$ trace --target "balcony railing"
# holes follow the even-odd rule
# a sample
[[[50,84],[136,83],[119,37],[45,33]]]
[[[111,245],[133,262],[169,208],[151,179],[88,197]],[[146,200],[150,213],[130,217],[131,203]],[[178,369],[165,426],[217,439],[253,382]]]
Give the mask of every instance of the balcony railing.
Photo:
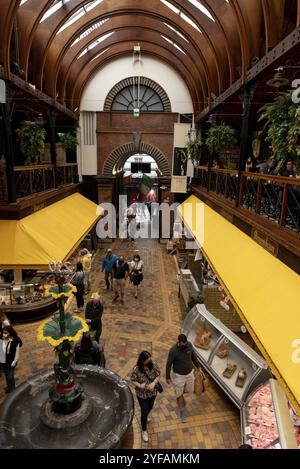
[[[52,164],[45,164],[29,166],[20,166],[14,167],[16,191],[16,197],[19,198],[26,197],[38,193],[43,192],[76,182],[78,177],[77,164],[75,163],[67,163],[63,164],[57,164],[56,167]]]
[[[237,171],[230,170],[212,169],[208,170],[208,167],[197,167],[196,176],[193,180],[193,185],[229,201],[237,208],[241,207],[251,212],[266,218],[279,225],[298,233],[300,232],[300,179],[243,172],[240,176],[240,179]]]

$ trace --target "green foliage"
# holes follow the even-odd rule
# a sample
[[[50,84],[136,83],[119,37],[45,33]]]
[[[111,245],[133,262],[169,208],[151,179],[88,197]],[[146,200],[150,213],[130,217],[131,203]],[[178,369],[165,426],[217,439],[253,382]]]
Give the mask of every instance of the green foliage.
[[[26,158],[25,165],[36,164],[44,150],[44,144],[46,135],[46,131],[43,127],[42,122],[34,121],[22,121],[19,129],[16,130],[20,143],[21,151]]]
[[[233,146],[237,144],[237,134],[235,130],[229,125],[222,123],[221,125],[209,128],[208,135],[206,140],[206,144],[211,154],[215,153],[221,156],[223,156],[225,152],[228,148]]]
[[[259,110],[260,114],[259,121],[265,121],[265,125],[264,129],[267,130],[267,135],[266,140],[270,142],[272,150],[277,160],[278,164],[276,170],[279,171],[288,157],[293,157],[297,169],[300,165],[300,116],[299,105],[292,102],[292,92],[280,92],[273,102],[265,105]]]
[[[233,170],[236,168],[236,164],[233,161],[229,160],[225,160],[227,161],[223,161],[223,165],[224,169]]]
[[[59,137],[60,143],[61,141],[62,146],[65,151],[71,150],[75,150],[78,143],[77,138],[70,133],[69,132],[67,133],[61,134]]]
[[[200,158],[200,153],[202,145],[202,141],[198,138],[197,138],[193,140],[189,140],[186,144],[187,150],[190,158],[194,166],[194,167],[199,164]]]

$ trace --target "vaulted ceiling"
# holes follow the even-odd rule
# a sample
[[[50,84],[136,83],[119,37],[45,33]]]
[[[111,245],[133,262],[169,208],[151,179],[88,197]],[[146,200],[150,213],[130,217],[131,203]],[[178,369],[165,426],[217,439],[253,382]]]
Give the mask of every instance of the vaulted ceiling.
[[[0,62],[7,74],[18,68],[24,79],[45,93],[73,110],[78,104],[85,85],[94,73],[107,63],[119,57],[133,53],[133,46],[139,43],[143,54],[158,58],[173,67],[183,78],[190,92],[194,105],[194,111],[198,112],[206,107],[213,95],[218,96],[240,77],[245,80],[248,69],[300,24],[300,0],[116,0],[0,0]]]

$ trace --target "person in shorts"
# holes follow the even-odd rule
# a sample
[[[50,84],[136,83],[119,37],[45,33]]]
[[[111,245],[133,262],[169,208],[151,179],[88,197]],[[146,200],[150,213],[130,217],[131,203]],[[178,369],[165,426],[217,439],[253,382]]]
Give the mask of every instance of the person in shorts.
[[[185,421],[185,414],[184,412],[185,402],[183,394],[185,393],[194,394],[194,380],[195,382],[193,364],[199,369],[201,368],[191,343],[187,341],[187,337],[183,334],[178,335],[178,342],[170,349],[166,366],[166,376],[167,384],[173,384],[176,395],[179,414],[181,421]],[[172,370],[172,380],[171,377],[171,368]]]

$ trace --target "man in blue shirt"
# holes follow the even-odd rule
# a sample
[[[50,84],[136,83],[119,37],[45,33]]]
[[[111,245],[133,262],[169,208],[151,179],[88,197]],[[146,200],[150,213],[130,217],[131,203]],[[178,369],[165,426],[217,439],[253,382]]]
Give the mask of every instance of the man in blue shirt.
[[[117,256],[112,253],[112,249],[108,248],[106,254],[103,258],[102,265],[102,273],[104,270],[105,274],[105,281],[107,290],[111,289],[113,292],[113,267],[115,263],[117,260]],[[109,276],[111,279],[111,285],[109,281],[109,280]]]

